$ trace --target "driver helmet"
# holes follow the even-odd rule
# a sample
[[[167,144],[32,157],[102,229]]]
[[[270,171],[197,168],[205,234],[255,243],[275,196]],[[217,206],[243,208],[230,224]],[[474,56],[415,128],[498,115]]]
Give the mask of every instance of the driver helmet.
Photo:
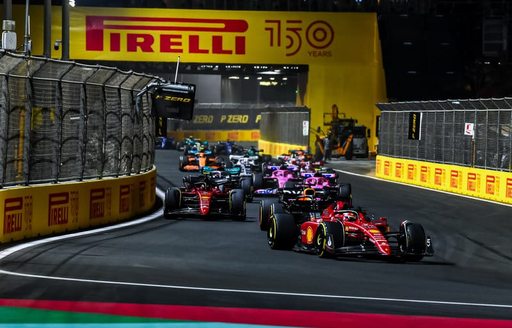
[[[351,212],[345,212],[341,215],[343,216],[343,220],[346,221],[355,221],[357,219],[357,215],[355,213]]]
[[[313,197],[315,194],[315,190],[312,188],[307,188],[303,190],[303,195],[305,196],[309,196]]]

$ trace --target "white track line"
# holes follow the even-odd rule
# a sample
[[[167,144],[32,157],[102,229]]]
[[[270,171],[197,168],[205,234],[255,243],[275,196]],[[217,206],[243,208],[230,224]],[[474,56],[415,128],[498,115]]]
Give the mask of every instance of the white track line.
[[[263,295],[284,296],[337,299],[366,300],[374,301],[412,303],[427,304],[449,305],[456,306],[469,306],[478,307],[497,308],[512,309],[512,305],[463,302],[461,302],[425,300],[375,297],[351,296],[341,295],[319,294],[306,293],[284,292],[275,291],[253,290],[239,289],[217,288],[187,286],[139,283],[117,281],[99,280],[72,278],[18,273],[2,270],[0,270],[0,274],[5,274],[14,276],[52,280],[77,282],[84,283],[104,284],[111,285],[128,286],[185,290],[201,291],[227,293],[237,293]]]
[[[509,207],[512,207],[512,204],[508,204],[494,201],[475,197],[445,191],[436,189],[433,189],[421,186],[395,181],[385,179],[373,176],[362,174],[351,172],[333,168],[333,170],[337,171],[344,174],[356,176],[366,178],[373,179],[378,181],[392,183],[412,187],[429,191],[441,193],[454,196],[480,201]]]
[[[210,292],[229,293],[282,296],[316,298],[339,299],[361,300],[368,301],[391,302],[444,305],[455,306],[464,306],[493,308],[512,309],[512,305],[447,301],[425,300],[393,298],[369,297],[360,296],[340,295],[301,293],[273,291],[237,289],[214,288],[189,286],[154,284],[101,280],[72,278],[66,277],[38,275],[32,274],[14,272],[0,269],[0,274],[20,277],[73,282],[139,287],[169,289],[200,291]],[[4,250],[0,252],[0,261],[16,252],[21,250],[55,241],[78,237],[140,224],[156,219],[162,215],[163,211],[162,209],[146,217],[136,220],[108,227],[48,238],[30,242],[12,247]],[[164,198],[164,192],[157,188],[156,191],[159,197]],[[339,169],[338,171],[345,173]]]

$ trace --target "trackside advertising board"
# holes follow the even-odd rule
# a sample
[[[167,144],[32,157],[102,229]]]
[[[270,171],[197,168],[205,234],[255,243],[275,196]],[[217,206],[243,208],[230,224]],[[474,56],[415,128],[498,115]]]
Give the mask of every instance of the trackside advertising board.
[[[60,233],[123,221],[152,208],[155,202],[156,170],[154,169],[147,173],[128,177],[114,178],[106,178],[99,180],[80,182],[66,182],[66,183],[6,188],[0,190],[0,243],[9,242],[34,237]]]
[[[375,15],[327,13],[306,13],[278,12],[147,9],[74,7],[71,11],[70,22],[71,58],[95,60],[151,61],[156,62],[176,61],[178,55],[186,62],[205,63],[218,63],[255,64],[259,63],[288,64],[323,64],[347,62],[371,63],[376,55],[367,50],[374,48],[371,27]]]
[[[495,201],[505,203],[512,204],[512,173],[452,165],[411,160],[383,156],[379,155],[376,160],[376,176],[384,179],[436,189]]]
[[[70,9],[70,60],[111,61],[176,62],[179,55],[181,63],[214,63],[234,65],[244,64],[257,65],[308,65],[307,81],[297,87],[296,105],[311,108],[311,128],[323,127],[323,113],[330,113],[332,104],[336,104],[347,117],[353,117],[373,131],[369,143],[371,151],[376,149],[376,119],[379,113],[375,103],[387,101],[376,13],[359,13],[232,11],[131,8],[101,8],[76,6]],[[43,6],[30,6],[33,49],[33,54],[43,54]],[[61,35],[61,7],[52,6],[52,45]],[[16,19],[18,36],[24,36],[23,28],[24,6],[14,6],[13,13]],[[52,50],[52,58],[61,58],[60,51]],[[315,140],[309,140],[312,147]]]

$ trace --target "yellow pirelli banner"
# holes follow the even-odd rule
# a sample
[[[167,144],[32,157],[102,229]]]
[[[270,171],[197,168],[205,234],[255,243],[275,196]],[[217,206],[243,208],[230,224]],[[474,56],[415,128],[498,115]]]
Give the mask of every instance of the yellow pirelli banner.
[[[376,150],[377,139],[375,135],[377,117],[380,113],[374,104],[387,101],[376,13],[360,13],[232,11],[132,8],[99,8],[78,6],[70,9],[70,60],[111,61],[176,62],[179,55],[182,63],[274,65],[308,65],[308,76],[300,82],[297,91],[296,105],[309,107],[311,111],[311,127],[327,129],[323,124],[324,113],[330,114],[332,105],[337,104],[339,111],[358,120],[359,124],[367,126],[372,132],[369,142],[370,151]],[[43,6],[31,6],[33,54],[43,54]],[[61,8],[52,6],[52,44],[61,37]],[[18,36],[23,36],[23,6],[15,6]],[[52,57],[61,58],[60,51],[53,50]],[[310,138],[310,143],[313,147],[314,138]]]
[[[289,153],[290,150],[300,150],[307,151],[308,146],[306,145],[288,144],[271,142],[263,140],[260,139],[258,143],[258,149],[262,149],[264,154],[269,154],[275,157],[276,156]]]
[[[199,131],[195,130],[186,130],[184,131],[169,131],[167,135],[176,139],[177,140],[183,140],[187,137],[191,136],[198,139],[203,140],[214,140],[223,141],[228,140],[238,142],[249,142],[260,139],[260,130],[223,130],[225,131],[217,130],[203,130]]]
[[[274,12],[152,9],[75,7],[70,12],[71,39],[70,55],[73,59],[174,62],[180,55],[185,62],[203,63],[265,64],[315,64],[324,65],[344,63],[373,64],[377,59],[375,53],[370,51],[375,48],[375,14]]]
[[[512,172],[504,172],[467,167],[436,163],[388,157],[379,155],[376,160],[376,176],[384,179],[436,189],[504,203],[512,204]]]
[[[0,201],[1,225],[0,242],[8,242],[35,237],[61,233],[119,222],[131,218],[152,208],[155,204],[156,170],[153,170],[143,174],[117,178],[108,178],[79,182],[71,182],[7,188],[0,190]]]

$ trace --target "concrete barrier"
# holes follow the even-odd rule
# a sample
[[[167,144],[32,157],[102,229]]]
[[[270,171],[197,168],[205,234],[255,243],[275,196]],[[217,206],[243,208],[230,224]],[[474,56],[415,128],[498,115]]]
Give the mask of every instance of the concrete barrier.
[[[512,204],[512,172],[506,172],[480,169],[469,167],[396,158],[379,155],[376,159],[376,176],[384,179],[422,186],[428,188],[441,190],[450,192],[494,201],[508,204]]]
[[[151,209],[155,205],[156,169],[154,168],[146,173],[116,178],[107,178],[76,182],[11,187],[0,190],[0,203],[1,223],[0,243],[10,242],[25,239],[68,232],[125,221]]]

